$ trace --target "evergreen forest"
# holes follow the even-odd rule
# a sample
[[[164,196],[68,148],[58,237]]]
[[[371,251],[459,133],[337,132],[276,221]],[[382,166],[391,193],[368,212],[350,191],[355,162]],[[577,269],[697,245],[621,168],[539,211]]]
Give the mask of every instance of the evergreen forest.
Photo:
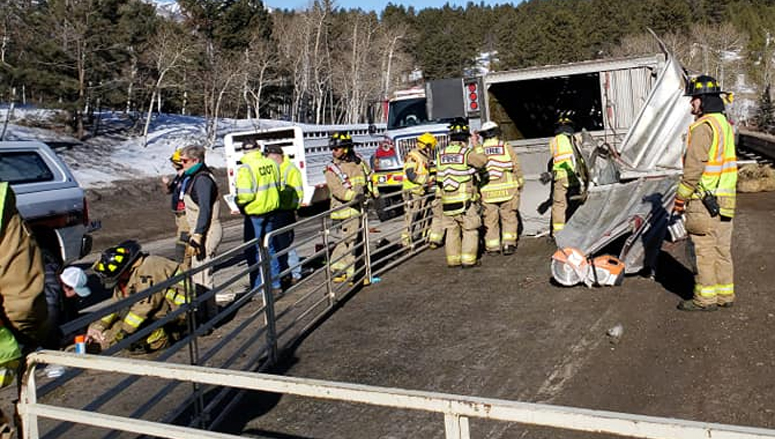
[[[483,64],[493,71],[584,60],[654,53],[659,49],[648,28],[654,31],[690,71],[715,75],[726,89],[736,90],[741,76],[757,96],[769,98],[775,47],[775,0],[531,0],[508,5],[488,6],[483,3],[421,9],[389,4],[381,11],[345,10],[331,0],[314,0],[303,10],[268,10],[260,0],[178,0],[175,10],[140,0],[0,0],[0,103],[64,109],[77,136],[86,136],[93,111],[122,111],[140,120],[154,112],[200,115],[208,118],[271,118],[313,123],[365,123],[369,107],[389,97],[393,91],[428,80],[470,74]]]

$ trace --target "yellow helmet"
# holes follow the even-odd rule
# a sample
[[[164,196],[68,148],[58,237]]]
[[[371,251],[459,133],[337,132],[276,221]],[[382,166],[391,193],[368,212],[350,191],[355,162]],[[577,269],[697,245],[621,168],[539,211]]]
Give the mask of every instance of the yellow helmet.
[[[436,137],[430,133],[426,132],[418,137],[417,140],[418,147],[422,149],[426,147],[435,148],[437,141]]]
[[[177,165],[181,165],[182,164],[181,159],[181,149],[176,149],[172,155],[171,154],[170,160],[173,164]]]

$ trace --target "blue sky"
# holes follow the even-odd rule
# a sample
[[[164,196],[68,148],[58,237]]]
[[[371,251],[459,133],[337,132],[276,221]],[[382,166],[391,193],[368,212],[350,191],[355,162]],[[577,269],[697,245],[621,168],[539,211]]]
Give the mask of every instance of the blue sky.
[[[465,6],[469,0],[420,0],[416,1],[396,0],[392,0],[391,3],[396,4],[401,4],[407,7],[411,5],[417,10],[428,8],[438,8],[448,3],[454,6]],[[382,11],[389,0],[335,0],[335,4],[341,8],[350,9],[359,8],[365,10],[375,10]],[[265,4],[272,8],[293,9],[302,9],[311,4],[312,0],[264,0]],[[520,1],[484,0],[485,5],[505,4],[510,3],[515,4],[520,3]],[[474,1],[478,4],[480,0]]]

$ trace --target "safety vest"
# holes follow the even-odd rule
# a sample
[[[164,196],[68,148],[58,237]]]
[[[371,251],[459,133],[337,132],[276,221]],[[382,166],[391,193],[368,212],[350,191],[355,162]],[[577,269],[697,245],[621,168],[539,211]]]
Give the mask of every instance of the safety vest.
[[[275,210],[280,206],[279,191],[280,181],[278,165],[272,160],[265,157],[259,152],[250,152],[241,158],[242,165],[238,168],[236,182],[236,203],[240,206],[244,206],[244,212],[249,215],[261,215]]]
[[[290,160],[287,156],[284,156],[282,164],[280,165],[281,185],[279,210],[295,210],[299,208],[303,195],[303,185],[301,172]]]
[[[437,173],[442,189],[442,207],[445,215],[452,216],[464,213],[470,202],[475,199],[475,192],[472,185],[472,179],[476,170],[468,164],[468,156],[472,150],[460,142],[452,142],[438,154],[437,163]]]
[[[567,178],[569,173],[575,173],[576,166],[574,153],[569,136],[565,134],[557,134],[550,142],[550,146],[553,159],[553,168],[554,178],[557,179]]]
[[[710,192],[717,197],[721,215],[730,218],[734,217],[736,201],[737,167],[736,162],[736,151],[734,141],[734,134],[731,126],[724,115],[720,113],[712,113],[704,115],[695,121],[689,128],[688,142],[690,143],[693,130],[705,123],[711,127],[713,135],[708,159],[699,182],[699,187],[695,190],[683,183],[679,184],[677,195],[684,199],[701,199],[704,193]]]
[[[404,177],[402,187],[404,191],[410,191],[415,194],[420,195],[424,194],[424,188],[427,183],[430,172],[428,160],[419,150],[415,149],[408,153],[406,158],[404,161]],[[413,168],[415,175],[415,182],[411,181],[408,177],[407,171]]]
[[[487,156],[486,170],[489,178],[486,184],[480,188],[481,195],[484,202],[491,203],[495,203],[507,201],[513,198],[519,187],[519,182],[513,171],[513,159],[510,152],[510,148],[507,147],[496,138],[489,138],[480,146],[481,152]]]
[[[13,381],[18,364],[14,363],[21,358],[21,351],[18,343],[10,330],[4,326],[0,318],[0,387],[4,387],[10,385]],[[5,233],[6,224],[4,223],[6,198],[9,193],[9,184],[6,182],[0,182],[0,233]],[[0,297],[0,305],[2,302],[2,297]],[[12,249],[4,249],[8,252]]]

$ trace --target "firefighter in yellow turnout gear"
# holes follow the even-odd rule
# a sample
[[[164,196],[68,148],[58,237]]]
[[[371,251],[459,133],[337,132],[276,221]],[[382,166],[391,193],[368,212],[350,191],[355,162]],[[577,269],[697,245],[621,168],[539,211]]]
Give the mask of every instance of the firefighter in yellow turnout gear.
[[[725,107],[721,89],[716,80],[710,76],[702,75],[688,82],[687,95],[692,97],[690,109],[696,120],[689,128],[686,151],[684,157],[684,172],[677,190],[674,211],[680,213],[685,211],[686,219],[685,227],[695,247],[697,271],[693,299],[680,302],[678,308],[685,311],[711,311],[721,307],[731,307],[735,300],[733,263],[731,254],[733,219],[735,213],[737,176],[736,155],[733,130],[724,113]]]
[[[570,201],[570,197],[580,193],[580,182],[577,175],[575,156],[571,142],[574,132],[572,121],[566,117],[562,117],[558,120],[555,135],[550,142],[550,147],[552,155],[553,193],[553,200],[551,213],[552,233],[555,234],[563,229],[568,219],[575,209],[577,202]]]
[[[466,122],[461,121],[450,124],[450,143],[438,153],[437,163],[438,177],[441,187],[441,198],[446,236],[445,250],[448,267],[473,267],[477,263],[478,245],[478,230],[481,225],[481,219],[479,214],[478,193],[474,177],[477,169],[485,168],[487,157],[474,151],[468,144],[470,131]]]
[[[329,147],[332,152],[332,160],[325,169],[325,176],[331,199],[331,210],[336,209],[355,200],[353,206],[335,210],[330,217],[341,226],[342,239],[335,247],[330,258],[330,267],[334,274],[334,282],[343,282],[348,279],[352,280],[356,270],[356,257],[360,250],[355,248],[362,240],[362,235],[359,231],[360,221],[360,215],[364,208],[364,203],[368,195],[377,197],[378,193],[371,183],[371,170],[364,160],[355,153],[351,135],[335,132],[329,140]]]
[[[434,186],[435,176],[431,174],[431,159],[437,140],[431,133],[425,133],[417,138],[417,147],[411,150],[404,159],[404,167],[403,192],[405,203],[405,228],[401,236],[403,246],[410,246],[422,239],[420,235],[426,223],[425,218],[429,217],[427,196]]]
[[[488,121],[483,124],[479,132],[483,140],[483,144],[477,146],[476,151],[483,154],[487,157],[486,173],[480,189],[484,213],[485,237],[485,249],[488,254],[497,254],[502,250],[504,255],[512,255],[517,248],[519,222],[518,213],[520,198],[520,191],[524,185],[524,179],[518,158],[512,147],[500,141],[499,136],[499,128],[496,123]]]
[[[115,302],[147,289],[172,277],[179,274],[179,265],[175,262],[159,256],[151,256],[142,252],[140,244],[131,239],[104,251],[92,267],[95,272],[99,274],[105,284],[115,284],[113,296]],[[98,342],[103,350],[124,339],[152,321],[159,319],[193,299],[193,288],[189,293],[188,299],[182,281],[164,291],[157,292],[148,297],[133,304],[128,309],[107,315],[91,324],[87,332],[87,342]],[[179,319],[155,330],[138,345],[147,351],[156,351],[169,345],[169,334],[165,327],[173,332],[183,331],[184,313]]]

